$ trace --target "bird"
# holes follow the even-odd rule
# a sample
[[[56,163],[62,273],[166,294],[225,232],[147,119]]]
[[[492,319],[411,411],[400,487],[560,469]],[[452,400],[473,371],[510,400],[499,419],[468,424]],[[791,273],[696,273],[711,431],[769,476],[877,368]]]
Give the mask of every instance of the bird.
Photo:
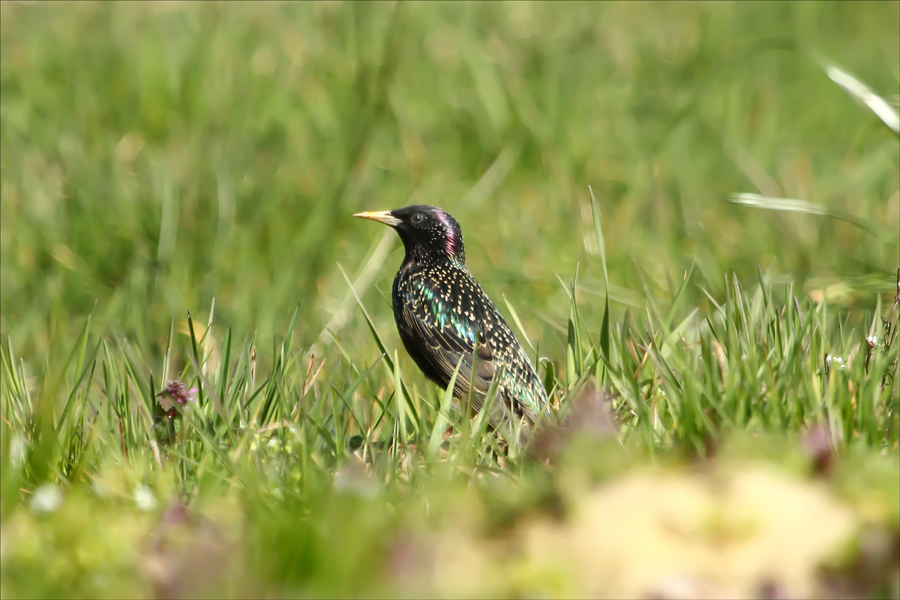
[[[467,402],[471,391],[473,416],[481,409],[491,386],[496,380],[496,394],[488,420],[495,430],[502,422],[518,431],[518,441],[524,442],[526,433],[542,415],[550,414],[548,396],[528,356],[495,305],[468,270],[461,226],[448,212],[434,206],[414,205],[387,211],[361,212],[352,216],[376,221],[391,227],[397,232],[404,246],[405,254],[392,285],[392,307],[400,338],[407,352],[426,377],[445,390],[458,364],[459,370],[452,394],[459,402]]]

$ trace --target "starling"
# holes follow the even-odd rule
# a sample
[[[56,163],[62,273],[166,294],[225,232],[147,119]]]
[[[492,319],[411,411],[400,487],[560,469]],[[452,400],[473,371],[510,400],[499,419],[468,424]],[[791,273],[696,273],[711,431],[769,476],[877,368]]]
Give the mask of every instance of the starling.
[[[527,355],[494,304],[466,268],[462,231],[456,220],[442,209],[424,205],[415,205],[388,211],[358,213],[354,216],[377,221],[392,227],[397,231],[405,247],[405,256],[393,282],[392,301],[395,319],[404,347],[425,375],[444,389],[462,360],[454,387],[454,397],[467,402],[472,387],[473,410],[479,410],[495,377],[499,377],[490,421],[493,426],[519,421],[528,426],[549,409],[547,395]]]

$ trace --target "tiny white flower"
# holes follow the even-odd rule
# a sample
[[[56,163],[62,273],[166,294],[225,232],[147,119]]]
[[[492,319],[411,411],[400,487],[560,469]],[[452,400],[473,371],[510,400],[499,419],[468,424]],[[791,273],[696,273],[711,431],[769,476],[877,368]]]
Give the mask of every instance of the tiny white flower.
[[[61,505],[63,498],[62,490],[58,486],[51,484],[45,484],[35,490],[30,502],[31,507],[34,511],[47,513],[56,511]]]
[[[373,482],[367,475],[365,469],[356,464],[351,464],[346,468],[342,469],[335,473],[334,482],[335,489],[348,493],[370,498],[374,497],[379,493]]]
[[[28,442],[24,436],[20,435],[16,435],[11,439],[10,448],[10,462],[14,468],[18,468],[24,460],[26,455]]]
[[[157,501],[151,490],[146,486],[140,486],[134,490],[134,499],[136,504],[140,510],[147,512],[154,510],[157,505]]]
[[[110,495],[110,491],[107,485],[101,481],[97,480],[94,480],[91,485],[93,491],[98,497],[103,498],[108,498]]]
[[[867,336],[867,340],[868,344],[873,346],[877,344],[877,336],[873,335],[868,337]]]

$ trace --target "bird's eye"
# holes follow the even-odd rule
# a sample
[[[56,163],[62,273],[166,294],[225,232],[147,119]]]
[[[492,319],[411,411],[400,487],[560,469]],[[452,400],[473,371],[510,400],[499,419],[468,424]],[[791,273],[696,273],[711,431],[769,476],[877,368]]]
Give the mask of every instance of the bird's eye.
[[[411,223],[415,225],[421,224],[424,220],[425,216],[421,213],[415,213],[411,218]]]

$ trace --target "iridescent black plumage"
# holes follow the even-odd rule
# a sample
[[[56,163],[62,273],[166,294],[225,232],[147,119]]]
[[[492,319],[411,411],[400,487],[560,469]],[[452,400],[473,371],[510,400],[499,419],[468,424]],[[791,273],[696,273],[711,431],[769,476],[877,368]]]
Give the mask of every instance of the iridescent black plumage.
[[[402,341],[407,351],[426,376],[445,389],[461,358],[462,362],[454,387],[454,397],[467,400],[472,384],[474,408],[479,409],[495,377],[499,376],[495,409],[492,420],[523,417],[532,422],[549,408],[547,395],[528,357],[493,303],[466,268],[462,232],[455,219],[439,208],[419,205],[381,212],[360,213],[355,216],[379,221],[396,229],[405,247],[405,257],[393,283],[392,299],[395,318]]]

